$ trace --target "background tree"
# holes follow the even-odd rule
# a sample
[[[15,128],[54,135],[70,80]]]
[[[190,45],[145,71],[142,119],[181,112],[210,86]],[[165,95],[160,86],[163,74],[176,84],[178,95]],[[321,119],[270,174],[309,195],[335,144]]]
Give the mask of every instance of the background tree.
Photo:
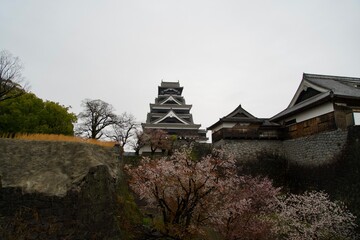
[[[116,116],[114,113],[114,108],[109,104],[101,100],[97,100],[85,99],[82,103],[82,107],[85,109],[77,116],[81,121],[78,125],[77,130],[77,134],[84,135],[89,138],[94,139],[100,139],[105,133],[105,129],[110,126],[116,123]]]
[[[72,135],[74,134],[73,125],[76,121],[76,115],[69,112],[69,108],[54,102],[46,101],[45,102],[34,94],[30,93],[26,93],[16,98],[11,98],[5,101],[0,102],[0,132],[5,133],[34,133],[57,134]]]
[[[145,136],[142,130],[138,129],[136,129],[135,132],[134,139],[135,137],[134,141],[132,141],[129,143],[132,149],[135,151],[136,155],[139,155],[140,149],[145,146]]]
[[[135,136],[136,138],[136,131],[139,126],[139,125],[136,121],[135,117],[131,114],[126,113],[116,116],[114,123],[114,124],[111,125],[111,131],[105,135],[119,143],[122,150],[123,152],[126,145],[129,144],[129,141],[136,141]]]
[[[0,102],[8,99],[15,98],[21,95],[26,92],[26,85],[24,86],[21,85],[24,80],[21,71],[23,67],[18,57],[14,57],[11,53],[3,49],[0,53]]]

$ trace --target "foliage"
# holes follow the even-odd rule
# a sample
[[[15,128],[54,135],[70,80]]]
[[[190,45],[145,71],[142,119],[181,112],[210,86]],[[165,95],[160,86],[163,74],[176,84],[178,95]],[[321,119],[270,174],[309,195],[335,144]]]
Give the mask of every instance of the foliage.
[[[277,211],[278,215],[278,223],[274,228],[277,233],[285,239],[292,239],[296,240],[307,239],[356,239],[355,229],[356,227],[355,220],[355,216],[350,213],[342,204],[330,201],[328,195],[322,192],[305,192],[304,194],[300,195],[291,194],[285,197],[280,198]]]
[[[18,97],[0,102],[0,133],[33,133],[56,134],[73,135],[73,124],[76,120],[76,116],[72,113],[69,113],[69,108],[54,102],[48,101],[44,101],[31,93],[26,93]]]
[[[136,203],[134,198],[130,192],[126,181],[125,176],[120,176],[116,191],[117,195],[116,201],[118,206],[116,209],[117,212],[116,217],[119,227],[122,233],[121,239],[139,239],[139,236],[143,235],[142,230],[142,220],[143,222],[142,216]]]
[[[9,52],[3,49],[0,53],[0,102],[9,99],[15,98],[20,96],[26,92],[26,85],[22,86],[20,85],[23,81],[22,73],[21,72],[22,68],[22,64],[19,58],[14,56]]]
[[[100,139],[104,134],[104,130],[108,127],[116,123],[116,116],[114,113],[114,108],[109,104],[101,100],[97,99],[98,100],[84,99],[81,106],[85,109],[78,115],[79,120],[81,120],[77,127],[77,134],[81,136],[85,136],[89,138],[96,139]]]
[[[271,153],[264,151],[259,153],[256,160],[252,160],[250,161],[237,163],[238,169],[239,174],[243,174],[247,175],[267,177],[270,178],[275,186],[285,188],[287,189],[289,182],[289,165],[288,160],[284,157],[277,153]]]
[[[192,151],[191,155],[194,160],[199,160],[204,157],[208,155],[212,154],[213,150],[213,148],[212,144],[206,143],[192,142],[191,144],[190,142],[190,146],[192,150]]]

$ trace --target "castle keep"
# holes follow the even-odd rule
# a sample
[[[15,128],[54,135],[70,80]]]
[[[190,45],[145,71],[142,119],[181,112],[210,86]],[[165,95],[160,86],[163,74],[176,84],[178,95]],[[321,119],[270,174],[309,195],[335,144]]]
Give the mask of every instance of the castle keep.
[[[187,104],[182,94],[183,88],[179,82],[166,82],[162,81],[160,86],[158,86],[158,95],[155,99],[155,102],[150,104],[150,111],[147,115],[146,123],[142,123],[143,130],[161,129],[170,135],[176,135],[178,140],[207,141],[205,129],[200,129],[201,125],[194,123],[192,114],[190,112],[193,105]]]

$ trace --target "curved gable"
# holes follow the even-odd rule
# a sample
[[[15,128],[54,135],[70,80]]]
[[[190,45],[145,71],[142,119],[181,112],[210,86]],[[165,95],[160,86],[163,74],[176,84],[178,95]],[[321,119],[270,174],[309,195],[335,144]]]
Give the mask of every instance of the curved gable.
[[[166,104],[173,104],[182,105],[182,103],[177,100],[177,99],[172,96],[169,96],[169,97],[165,99],[160,103],[161,105]]]
[[[306,100],[315,96],[321,93],[320,91],[314,89],[314,88],[308,87],[310,88],[304,89],[301,91],[299,95],[294,105],[295,105]]]
[[[170,111],[169,111],[166,115],[154,122],[154,124],[165,123],[169,122],[174,123],[176,122],[181,123],[188,125],[189,123],[177,116],[177,114],[172,110]],[[178,119],[176,120],[168,120],[170,119],[173,118]]]
[[[331,90],[317,85],[309,81],[305,78],[305,74],[304,73],[303,79],[300,84],[295,94],[288,107],[289,108],[294,106],[300,103],[326,92],[328,92]]]

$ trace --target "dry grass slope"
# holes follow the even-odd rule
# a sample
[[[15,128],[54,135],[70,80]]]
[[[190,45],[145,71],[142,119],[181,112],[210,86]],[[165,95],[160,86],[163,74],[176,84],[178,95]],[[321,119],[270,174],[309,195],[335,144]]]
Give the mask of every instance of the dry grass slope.
[[[97,145],[104,147],[113,147],[116,143],[112,141],[103,141],[92,139],[87,139],[73,136],[69,136],[52,134],[25,134],[17,133],[19,134],[15,134],[15,136],[11,136],[7,134],[0,135],[0,138],[11,138],[27,140],[42,141],[53,141],[72,142],[76,142],[87,143]]]

